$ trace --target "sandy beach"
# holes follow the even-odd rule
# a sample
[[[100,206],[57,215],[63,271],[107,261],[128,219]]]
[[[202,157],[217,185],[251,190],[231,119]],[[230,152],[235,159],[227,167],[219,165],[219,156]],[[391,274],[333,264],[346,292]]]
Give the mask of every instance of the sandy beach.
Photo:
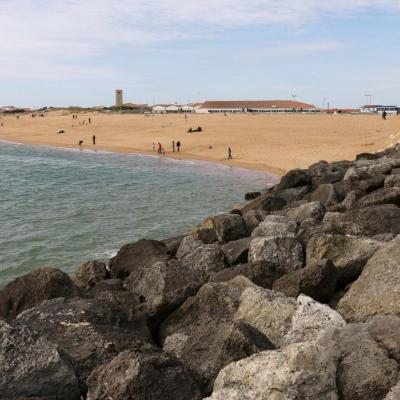
[[[329,161],[344,159],[354,159],[355,155],[362,152],[374,152],[389,146],[400,140],[400,117],[390,115],[386,121],[382,121],[380,115],[343,115],[267,114],[261,115],[245,114],[229,115],[189,114],[186,120],[183,114],[155,115],[110,114],[94,113],[79,114],[77,120],[73,119],[71,114],[63,111],[51,111],[47,116],[32,118],[28,115],[17,116],[3,116],[0,120],[3,124],[0,128],[0,139],[22,143],[77,148],[80,140],[84,141],[82,148],[129,153],[153,154],[152,143],[162,143],[168,157],[211,161],[280,175],[293,168],[303,168],[321,159]],[[172,140],[180,140],[182,144],[181,153],[172,153]],[[202,127],[203,133],[186,133],[189,128]],[[233,160],[227,160],[227,147],[232,147]],[[92,145],[92,134],[96,134],[96,146]],[[92,124],[87,124],[90,116]],[[57,134],[62,129],[65,133]]]

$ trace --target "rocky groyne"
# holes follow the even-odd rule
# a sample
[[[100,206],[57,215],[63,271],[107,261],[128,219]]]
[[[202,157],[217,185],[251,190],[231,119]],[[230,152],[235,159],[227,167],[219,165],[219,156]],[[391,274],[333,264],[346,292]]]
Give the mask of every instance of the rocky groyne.
[[[319,162],[304,170],[293,170],[286,174],[279,184],[261,194],[247,194],[248,201],[228,213],[210,217],[185,235],[160,241],[143,240],[123,246],[109,264],[91,260],[78,268],[73,278],[54,268],[40,268],[9,283],[0,293],[0,399],[73,400],[201,400],[287,400],[392,400],[400,398],[400,148],[396,146],[375,154],[360,154],[355,161]]]

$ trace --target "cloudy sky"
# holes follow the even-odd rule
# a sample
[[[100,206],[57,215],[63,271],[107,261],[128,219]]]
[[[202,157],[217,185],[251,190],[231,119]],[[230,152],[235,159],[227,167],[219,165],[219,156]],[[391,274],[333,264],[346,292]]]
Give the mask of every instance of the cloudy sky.
[[[372,103],[400,104],[400,0],[181,0],[0,0],[0,105],[38,106],[47,105],[109,105],[113,103],[114,89],[124,88],[125,100],[140,103],[177,102],[181,103],[213,99],[288,99],[295,93],[298,99],[318,105],[329,102],[331,107],[347,107],[358,106],[365,102],[364,94],[373,94]]]

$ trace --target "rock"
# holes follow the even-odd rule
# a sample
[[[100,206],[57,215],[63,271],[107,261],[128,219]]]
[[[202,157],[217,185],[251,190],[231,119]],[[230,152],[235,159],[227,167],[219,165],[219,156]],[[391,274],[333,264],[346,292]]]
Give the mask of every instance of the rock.
[[[205,282],[209,279],[211,273],[220,271],[226,268],[227,264],[225,263],[224,254],[220,247],[214,243],[209,245],[203,245],[198,247],[191,253],[185,256],[182,260],[184,265],[198,276],[198,280]]]
[[[327,224],[336,223],[340,218],[340,212],[326,212],[323,219],[323,223]]]
[[[385,188],[390,187],[400,187],[400,176],[397,174],[393,175],[390,175],[385,178],[384,185]]]
[[[213,217],[214,230],[215,229],[218,239],[223,242],[227,242],[239,239],[248,236],[248,231],[245,223],[242,216],[234,214],[224,214]]]
[[[249,192],[245,194],[245,200],[252,200],[257,198],[261,196],[261,193],[259,192]]]
[[[292,318],[296,311],[297,304],[295,299],[286,297],[282,294],[267,289],[263,289],[255,287],[251,287],[243,291],[240,298],[240,304],[235,315],[235,320],[245,323],[256,329],[266,336],[271,342],[275,346],[279,347],[284,341],[284,337],[290,329]]]
[[[385,396],[384,400],[396,400],[400,399],[400,381],[398,384],[391,389],[389,393]]]
[[[203,400],[254,400],[255,398],[255,393],[251,391],[244,392],[243,390],[231,389],[223,389],[221,390],[213,393],[211,397],[208,397]]]
[[[389,357],[385,349],[380,346],[368,332],[364,324],[350,324],[337,331],[332,336],[334,341],[335,357],[337,364],[337,370],[336,379],[338,390],[339,398],[345,400],[375,400],[382,399],[393,385],[398,381],[399,376],[397,362]]]
[[[118,291],[123,290],[123,281],[119,279],[107,279],[98,282],[95,287],[96,290],[103,291],[110,291],[108,290],[114,291]]]
[[[67,400],[80,400],[80,394],[78,382],[73,370],[60,356],[55,346],[30,329],[18,324],[10,325],[4,321],[0,320],[0,397],[4,399],[39,398]]]
[[[369,179],[363,180],[361,180],[358,184],[358,189],[366,193],[370,193],[379,189],[383,187],[384,186],[385,176],[377,176],[379,177],[374,177]]]
[[[321,302],[328,302],[333,295],[334,294],[338,275],[338,271],[332,262],[326,259],[322,259],[299,270],[294,271],[285,275],[274,282],[272,290],[284,293],[287,297],[296,297],[301,293]]]
[[[87,400],[103,400],[116,399],[120,400],[137,399],[189,400],[201,400],[204,396],[204,386],[197,374],[187,368],[179,361],[162,352],[143,353],[128,350],[119,354],[109,363],[98,367],[91,375],[88,380],[89,390]]]
[[[246,263],[247,261],[249,249],[251,238],[248,237],[234,241],[229,242],[223,245],[221,248],[225,256],[225,259],[230,266],[236,265],[240,263]]]
[[[359,178],[359,174],[356,168],[355,167],[351,167],[349,168],[348,168],[343,178],[343,180],[357,179]]]
[[[142,307],[146,310],[146,314],[157,320],[165,318],[168,314],[184,302],[190,296],[194,295],[204,282],[196,271],[186,267],[180,260],[171,260],[167,262],[159,262],[143,270],[141,276],[134,275],[133,279],[127,278],[124,285],[126,289],[140,296],[141,302],[146,304]]]
[[[170,257],[168,254],[168,250],[164,243],[154,240],[143,239],[134,243],[123,245],[117,254],[117,255],[110,260],[109,267],[111,271],[111,276],[114,278],[119,278],[123,279],[129,276],[133,271],[139,271],[145,267],[153,264],[156,262],[168,261]]]
[[[354,206],[354,208],[360,208],[372,206],[376,205],[389,204],[394,204],[398,206],[400,205],[400,187],[386,187],[388,188],[383,188],[375,191],[361,198]]]
[[[206,244],[210,244],[214,243],[218,241],[218,238],[214,228],[202,228],[197,230],[194,234],[194,237],[199,240],[203,243]]]
[[[323,206],[328,207],[329,207],[334,204],[337,203],[337,197],[335,187],[330,183],[326,183],[328,184],[321,184],[311,195],[311,201],[319,201]]]
[[[83,288],[87,288],[94,287],[96,283],[107,278],[109,274],[105,263],[95,260],[89,261],[81,265],[75,272],[75,277],[74,282],[76,286]]]
[[[381,247],[381,243],[370,238],[348,235],[320,234],[312,237],[308,242],[306,251],[307,257],[307,264],[311,264],[319,261],[323,259],[327,259],[332,261],[337,269],[338,273],[338,282],[343,285],[354,281],[360,274],[366,262],[370,259],[377,249]]]
[[[341,214],[337,222],[341,225],[349,223],[356,227],[359,235],[374,236],[379,234],[390,233],[396,235],[400,233],[400,209],[392,204],[387,204],[385,205],[373,206],[360,209],[351,210]]]
[[[278,236],[295,235],[297,231],[298,227],[296,222],[292,221],[282,222],[276,222],[270,221],[267,216],[265,221],[261,222],[257,228],[252,232],[252,237],[265,237]]]
[[[281,197],[273,196],[272,196],[264,198],[261,202],[260,201],[259,208],[262,212],[267,213],[272,211],[276,211],[280,210],[287,205],[287,201]]]
[[[278,278],[279,274],[274,266],[269,266],[263,262],[259,262],[255,263],[249,263],[237,265],[234,266],[215,273],[211,273],[210,282],[225,282],[231,280],[237,276],[241,275],[247,278],[251,281],[256,285],[264,288],[271,289],[274,281]]]
[[[278,196],[288,203],[291,203],[295,201],[299,201],[303,199],[312,189],[312,185],[306,185],[308,186],[303,186],[281,190],[277,191],[276,194]]]
[[[170,255],[175,256],[180,245],[182,241],[185,236],[181,235],[182,236],[178,236],[162,240],[161,242],[166,246],[167,250]]]
[[[104,362],[108,362],[120,352],[126,349],[139,348],[151,349],[151,337],[145,322],[133,314],[132,310],[98,298],[92,299],[73,298],[69,299],[57,298],[43,303],[36,307],[25,311],[19,315],[17,320],[24,325],[29,327],[39,333],[45,339],[56,345],[63,357],[71,363],[79,380],[82,394],[86,393],[86,379],[93,369]],[[103,295],[111,292],[102,292]]]
[[[269,341],[255,329],[243,323],[233,321],[233,317],[237,309],[241,292],[246,288],[254,285],[244,277],[237,277],[229,282],[209,283],[201,288],[195,297],[191,297],[179,308],[175,311],[161,324],[159,332],[160,340],[163,345],[164,350],[169,351],[186,365],[196,371],[205,379],[211,383],[215,378],[219,370],[231,362],[247,356],[257,351],[261,351],[272,347]]]
[[[357,189],[348,193],[344,199],[341,204],[344,208],[348,210],[352,208],[356,203],[358,200],[362,198],[363,194],[363,192],[358,189]]]
[[[400,283],[400,236],[398,236],[390,242],[384,244],[369,260],[360,276],[352,285],[350,289],[347,293],[341,300],[338,305],[337,311],[343,315],[346,320],[351,321],[364,321],[375,315],[400,315],[400,291],[398,290]]]
[[[200,240],[191,235],[188,235],[183,238],[179,247],[177,251],[176,256],[179,260],[180,259],[191,253],[197,248],[203,245],[203,242]]]
[[[343,318],[335,311],[326,305],[321,304],[306,296],[300,295],[297,299],[297,309],[293,316],[290,329],[283,338],[283,342],[289,344],[294,343],[307,342],[322,343],[334,335],[335,329],[342,328],[346,324]]]
[[[291,236],[277,236],[275,237],[261,237],[252,239],[250,245],[248,258],[251,263],[264,262],[269,266],[275,266],[280,276],[303,267],[304,261],[303,248],[299,240]]]
[[[290,170],[287,174],[282,177],[280,182],[278,186],[279,190],[290,188],[294,188],[299,186],[310,185],[312,182],[312,177],[307,171],[299,169]]]
[[[334,187],[337,198],[338,203],[339,202],[343,201],[346,196],[351,192],[357,189],[357,181],[349,180],[341,180],[333,185]]]
[[[320,202],[316,201],[312,201],[295,208],[291,208],[286,211],[286,216],[290,219],[300,224],[306,219],[313,218],[318,220],[322,220],[324,216],[326,210]]]
[[[247,227],[249,234],[258,226],[263,219],[263,217],[260,211],[258,210],[253,210],[243,215],[243,218]]]
[[[73,283],[69,276],[60,270],[47,267],[43,267],[35,270],[14,280],[5,286],[0,292],[0,317],[7,318],[14,318],[23,311],[39,304],[45,300],[61,297],[68,297],[73,296],[75,292]]]
[[[262,352],[229,365],[219,373],[215,383],[213,395],[210,399],[221,399],[220,392],[235,391],[241,395],[253,400],[282,399],[337,400],[335,378],[335,367],[330,350],[322,346],[308,343],[296,343],[279,350]]]

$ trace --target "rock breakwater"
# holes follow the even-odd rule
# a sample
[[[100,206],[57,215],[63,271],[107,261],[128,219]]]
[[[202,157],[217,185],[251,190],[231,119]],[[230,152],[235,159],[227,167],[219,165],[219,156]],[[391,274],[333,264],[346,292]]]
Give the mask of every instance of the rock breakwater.
[[[247,195],[247,201],[226,214],[212,216],[183,236],[157,241],[144,239],[125,245],[107,264],[94,260],[79,266],[73,278],[54,268],[40,268],[9,283],[0,293],[0,399],[87,400],[201,400],[265,400],[393,400],[400,391],[400,146],[395,146],[379,153],[358,155],[355,161],[319,162],[306,169],[289,171],[272,189]]]

